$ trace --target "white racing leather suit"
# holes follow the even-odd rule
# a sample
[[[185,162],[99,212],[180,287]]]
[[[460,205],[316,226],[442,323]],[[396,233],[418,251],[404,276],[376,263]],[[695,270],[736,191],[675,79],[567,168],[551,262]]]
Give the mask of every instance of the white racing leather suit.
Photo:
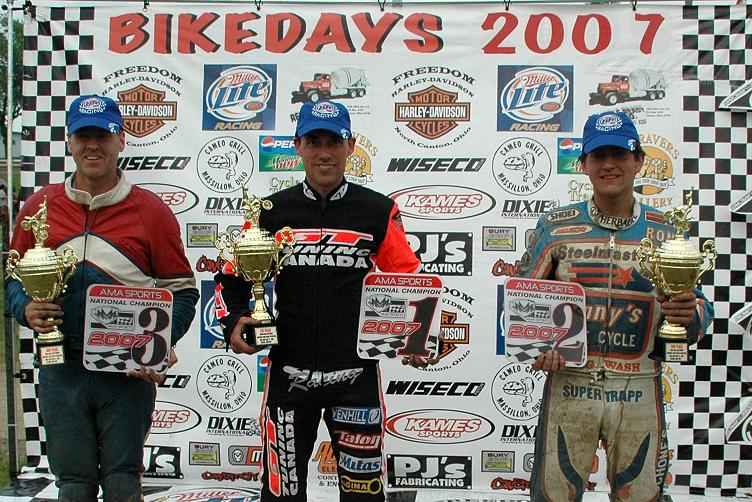
[[[665,223],[662,212],[635,202],[631,219],[603,216],[591,200],[568,206],[548,213],[540,218],[532,241],[522,260],[519,276],[576,282],[586,289],[588,353],[586,367],[566,369],[550,374],[544,387],[543,405],[539,418],[535,449],[535,462],[531,482],[531,501],[582,500],[599,440],[604,444],[608,462],[607,474],[612,492],[612,500],[649,501],[660,497],[668,466],[668,457],[661,377],[661,360],[653,355],[658,327],[663,320],[655,289],[649,280],[640,274],[637,252],[642,238],[648,237],[657,245],[674,236],[674,228]],[[713,317],[712,304],[695,288],[698,304],[692,324],[687,327],[690,344],[702,336]]]

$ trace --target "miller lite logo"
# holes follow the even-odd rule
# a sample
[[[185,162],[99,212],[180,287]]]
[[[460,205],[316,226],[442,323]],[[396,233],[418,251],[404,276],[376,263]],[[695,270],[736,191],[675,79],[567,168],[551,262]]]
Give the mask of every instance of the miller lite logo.
[[[267,130],[275,128],[275,87],[276,65],[204,65],[204,99],[203,130]]]
[[[572,66],[498,66],[498,106],[497,131],[508,131],[551,132],[571,131],[573,126],[573,107],[572,102],[573,70]]]

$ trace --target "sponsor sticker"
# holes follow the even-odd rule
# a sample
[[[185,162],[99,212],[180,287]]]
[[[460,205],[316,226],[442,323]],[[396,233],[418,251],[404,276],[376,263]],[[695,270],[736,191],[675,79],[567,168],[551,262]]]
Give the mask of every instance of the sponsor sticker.
[[[481,471],[486,472],[495,472],[510,473],[514,472],[515,455],[515,451],[493,451],[483,450],[481,453]]]
[[[262,446],[246,446],[234,445],[229,447],[228,452],[228,460],[231,465],[261,466],[262,460]]]
[[[201,423],[202,417],[194,410],[186,405],[164,401],[156,401],[154,410],[152,414],[151,427],[150,434],[175,434],[187,431],[193,429]]]
[[[286,136],[263,135],[259,137],[259,172],[273,172],[304,171],[302,160],[297,154],[294,144],[294,136]]]
[[[516,227],[482,226],[482,250],[496,252],[510,252],[516,250]]]
[[[168,184],[156,183],[139,183],[138,186],[155,194],[166,204],[175,215],[187,212],[198,204],[198,197],[195,193],[188,189],[183,187]]]
[[[584,174],[579,158],[582,153],[582,139],[578,137],[559,137],[557,140],[557,173],[571,175],[580,174]]]
[[[674,165],[680,158],[680,153],[677,146],[667,138],[654,133],[642,133],[640,137],[640,143],[645,153],[645,157],[641,171],[634,179],[634,191],[638,194],[644,196],[653,196],[663,192],[671,187],[675,186]]]
[[[187,247],[192,248],[215,248],[214,243],[218,234],[218,223],[186,223],[186,237]]]
[[[189,465],[218,466],[220,465],[220,452],[219,443],[189,442]]]
[[[472,458],[463,456],[452,456],[444,455],[440,456],[418,455],[387,455],[387,479],[389,488],[436,489],[459,489],[472,490]]]

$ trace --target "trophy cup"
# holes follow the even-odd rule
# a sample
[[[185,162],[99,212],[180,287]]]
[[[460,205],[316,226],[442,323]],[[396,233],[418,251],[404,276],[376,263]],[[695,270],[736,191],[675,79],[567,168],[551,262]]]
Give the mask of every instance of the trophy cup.
[[[47,203],[46,196],[35,215],[25,217],[21,224],[22,228],[33,232],[35,243],[34,247],[27,250],[22,259],[16,250],[10,250],[6,267],[6,277],[12,277],[20,282],[24,290],[35,302],[51,302],[66,290],[68,280],[75,271],[78,259],[70,247],[63,248],[61,256],[51,249],[43,246],[48,236],[47,213]],[[42,366],[64,363],[63,334],[56,327],[48,333],[37,333],[36,341],[38,362]]]
[[[649,279],[665,295],[674,295],[691,290],[697,283],[702,274],[714,268],[717,255],[714,240],[706,240],[703,245],[703,250],[701,254],[684,235],[689,229],[689,211],[692,205],[691,192],[686,197],[686,204],[666,212],[664,216],[667,222],[675,227],[675,236],[671,239],[664,241],[657,250],[650,239],[643,237],[638,253],[639,264],[642,274]],[[684,326],[664,320],[658,332],[660,341],[665,344],[662,351],[659,346],[655,353],[668,362],[686,362],[688,358],[687,330]]]
[[[264,298],[264,283],[277,275],[282,268],[284,261],[292,255],[295,241],[292,229],[287,226],[278,231],[273,237],[259,226],[259,217],[262,208],[269,211],[273,202],[250,195],[243,188],[243,203],[245,223],[240,233],[234,236],[228,232],[220,234],[215,241],[215,246],[219,249],[221,258],[234,263],[235,273],[251,284],[255,307],[250,317],[261,322],[243,334],[246,343],[258,346],[279,344],[274,318],[269,311]]]

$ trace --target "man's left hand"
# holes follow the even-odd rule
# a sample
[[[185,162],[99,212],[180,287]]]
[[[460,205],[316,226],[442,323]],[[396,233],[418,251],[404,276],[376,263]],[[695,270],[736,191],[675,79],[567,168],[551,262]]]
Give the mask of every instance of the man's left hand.
[[[434,365],[439,361],[438,357],[434,358],[430,358],[414,354],[410,354],[402,357],[401,361],[403,365],[409,365],[416,368],[424,368],[430,365]]]
[[[148,382],[154,383],[158,385],[164,382],[166,378],[166,373],[158,373],[151,369],[143,368],[130,370],[126,373],[129,377],[138,378]],[[174,350],[174,348],[171,348],[168,358],[168,368],[172,367],[177,363],[178,359]]]
[[[658,299],[664,316],[667,321],[673,324],[687,326],[693,321],[697,305],[697,298],[693,291],[689,291],[678,294],[671,297],[659,296]]]

